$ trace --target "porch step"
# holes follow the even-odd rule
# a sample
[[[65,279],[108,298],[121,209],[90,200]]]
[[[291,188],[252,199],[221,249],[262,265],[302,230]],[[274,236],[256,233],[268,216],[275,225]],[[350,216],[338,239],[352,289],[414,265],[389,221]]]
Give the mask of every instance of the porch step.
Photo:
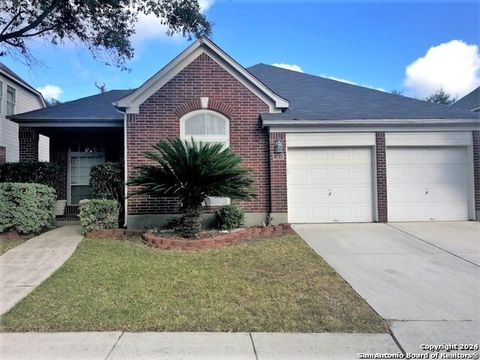
[[[57,217],[54,223],[57,227],[68,225],[81,225],[81,224],[78,218],[73,220],[71,219],[59,218]]]
[[[65,207],[64,216],[77,216],[79,213],[79,206],[75,205],[68,205]]]

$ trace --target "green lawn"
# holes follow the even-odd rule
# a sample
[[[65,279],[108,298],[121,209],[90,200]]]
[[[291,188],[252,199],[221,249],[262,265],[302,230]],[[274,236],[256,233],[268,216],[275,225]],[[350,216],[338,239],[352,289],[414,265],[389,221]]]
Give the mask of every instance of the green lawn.
[[[105,330],[154,331],[253,331],[280,332],[385,332],[387,328],[382,319],[318,256],[296,234],[281,237],[253,241],[226,248],[196,252],[163,251],[150,248],[138,242],[94,239],[83,240],[79,247],[66,264],[0,319],[0,330],[5,331],[82,331]]]
[[[25,242],[25,239],[19,238],[17,239],[0,239],[0,255],[1,255],[12,248],[13,248]]]

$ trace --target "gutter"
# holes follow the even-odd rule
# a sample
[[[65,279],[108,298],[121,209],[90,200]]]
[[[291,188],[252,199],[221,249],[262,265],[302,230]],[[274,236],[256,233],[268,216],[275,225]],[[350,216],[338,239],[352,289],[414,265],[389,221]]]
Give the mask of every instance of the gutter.
[[[469,119],[355,119],[333,120],[281,120],[271,119],[273,120],[265,119],[267,120],[262,119],[262,123],[264,127],[275,126],[289,126],[293,127],[298,126],[327,125],[332,126],[342,126],[346,125],[363,126],[395,125],[399,126],[410,125],[476,125],[480,126],[480,118],[473,118]]]

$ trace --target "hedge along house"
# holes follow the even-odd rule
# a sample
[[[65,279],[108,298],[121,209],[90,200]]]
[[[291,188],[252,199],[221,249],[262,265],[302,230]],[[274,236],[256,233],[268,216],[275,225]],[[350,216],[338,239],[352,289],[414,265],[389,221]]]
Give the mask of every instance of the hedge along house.
[[[52,140],[51,159],[63,166],[58,191],[72,206],[88,194],[89,167],[103,161],[124,159],[127,178],[137,165],[147,162],[142,153],[159,139],[176,137],[224,143],[242,158],[245,166],[252,170],[256,180],[257,199],[239,204],[245,211],[248,224],[260,224],[270,216],[274,223],[360,222],[385,221],[475,220],[480,216],[480,114],[403,97],[319,77],[261,64],[245,69],[207,38],[198,40],[137,89],[125,91],[115,90],[49,108],[10,117],[21,125],[24,160],[28,160],[36,150],[37,134],[46,132]],[[177,212],[177,199],[129,196],[126,208],[127,227],[157,226]],[[211,203],[224,203],[226,199],[211,199]]]

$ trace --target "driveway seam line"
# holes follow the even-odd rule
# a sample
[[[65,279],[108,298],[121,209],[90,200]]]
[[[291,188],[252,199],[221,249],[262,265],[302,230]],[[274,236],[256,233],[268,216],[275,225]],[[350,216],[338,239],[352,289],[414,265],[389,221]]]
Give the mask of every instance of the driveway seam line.
[[[480,268],[480,266],[473,262],[460,256],[427,241],[404,230],[400,229],[389,223],[384,224],[398,231],[410,236],[423,242],[429,245],[445,252],[460,259],[473,265]]]
[[[107,355],[105,359],[106,360],[110,357],[118,343],[124,334],[125,333],[123,330],[119,336],[111,349]]]
[[[402,346],[394,334],[389,325],[388,327],[389,333],[395,343],[404,356],[406,356],[406,353]]]
[[[258,356],[257,353],[253,339],[252,334],[253,333],[249,332],[249,335],[251,342],[254,354],[256,360],[258,360]]]

